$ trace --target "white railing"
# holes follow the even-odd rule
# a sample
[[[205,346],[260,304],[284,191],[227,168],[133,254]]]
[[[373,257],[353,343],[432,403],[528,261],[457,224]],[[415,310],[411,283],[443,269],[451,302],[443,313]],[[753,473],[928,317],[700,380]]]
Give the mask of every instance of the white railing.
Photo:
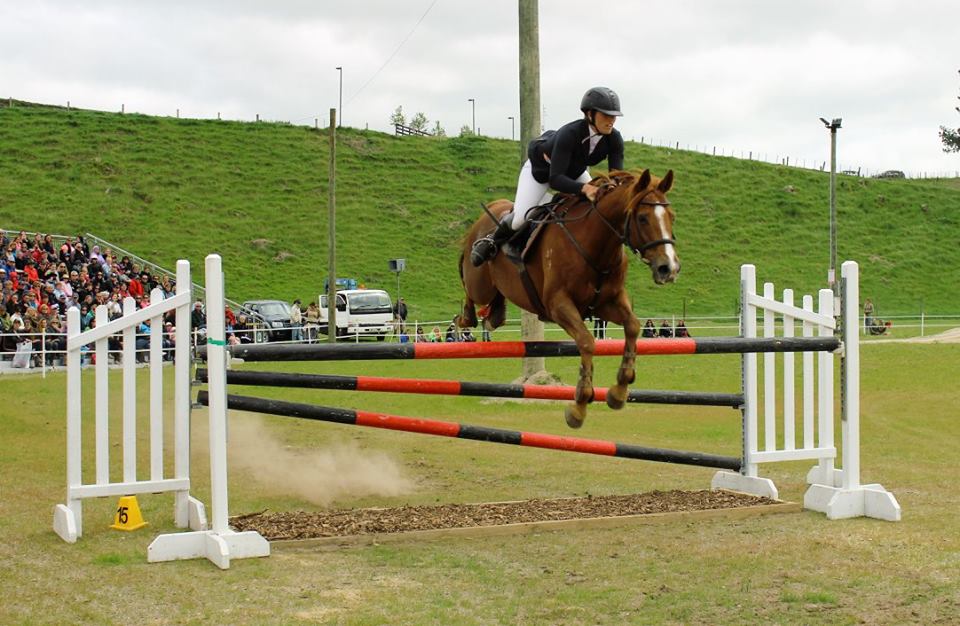
[[[842,264],[840,310],[835,312],[835,297],[830,289],[819,290],[816,311],[810,294],[802,297],[802,307],[795,307],[793,290],[786,289],[778,302],[772,282],[764,284],[762,297],[756,293],[756,271],[753,265],[743,265],[741,273],[742,337],[758,337],[757,318],[762,319],[762,337],[784,336],[793,337],[798,323],[803,337],[841,335],[841,434],[843,469],[836,469],[837,450],[834,439],[834,353],[818,352],[815,367],[813,353],[803,352],[800,374],[801,442],[797,443],[796,406],[797,375],[794,353],[765,353],[761,375],[755,353],[745,353],[742,358],[744,404],[743,415],[743,465],[740,473],[721,471],[714,476],[711,486],[778,498],[778,491],[771,480],[760,476],[760,464],[785,461],[814,460],[818,463],[807,475],[808,489],[804,498],[804,508],[825,512],[830,519],[865,516],[894,521],[900,520],[901,511],[896,499],[879,484],[861,485],[859,458],[859,280],[857,263],[849,261]],[[782,388],[782,402],[777,403],[778,371]]]

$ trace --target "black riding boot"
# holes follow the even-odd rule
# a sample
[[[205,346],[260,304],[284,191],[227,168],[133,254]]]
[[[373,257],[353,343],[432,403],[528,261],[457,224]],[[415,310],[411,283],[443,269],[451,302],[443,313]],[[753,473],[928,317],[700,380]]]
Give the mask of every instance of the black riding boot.
[[[511,238],[515,232],[511,227],[510,220],[505,219],[498,224],[494,232],[474,242],[471,252],[471,262],[473,266],[478,267],[487,261],[495,257],[497,252],[501,245]]]

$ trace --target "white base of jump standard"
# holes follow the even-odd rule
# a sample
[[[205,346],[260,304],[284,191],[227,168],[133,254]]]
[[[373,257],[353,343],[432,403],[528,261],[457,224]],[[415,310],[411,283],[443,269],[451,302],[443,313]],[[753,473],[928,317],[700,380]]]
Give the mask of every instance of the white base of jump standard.
[[[229,569],[231,557],[237,559],[256,557],[266,557],[270,555],[270,546],[266,539],[254,531],[238,532],[230,530],[220,533],[212,531],[204,531],[159,535],[148,547],[148,561],[152,563],[185,559],[206,558],[222,569]]]

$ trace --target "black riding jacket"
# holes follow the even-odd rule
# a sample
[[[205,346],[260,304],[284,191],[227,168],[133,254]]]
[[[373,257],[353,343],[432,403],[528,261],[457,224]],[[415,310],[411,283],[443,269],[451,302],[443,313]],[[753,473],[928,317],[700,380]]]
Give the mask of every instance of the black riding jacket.
[[[623,170],[624,144],[621,134],[615,129],[608,135],[602,135],[593,152],[588,154],[590,130],[587,119],[581,119],[569,123],[554,131],[547,131],[529,144],[528,154],[534,179],[541,183],[547,183],[556,191],[575,194],[580,192],[581,186],[576,180],[589,166],[596,165],[606,159],[610,170]],[[543,156],[550,158],[549,163]]]

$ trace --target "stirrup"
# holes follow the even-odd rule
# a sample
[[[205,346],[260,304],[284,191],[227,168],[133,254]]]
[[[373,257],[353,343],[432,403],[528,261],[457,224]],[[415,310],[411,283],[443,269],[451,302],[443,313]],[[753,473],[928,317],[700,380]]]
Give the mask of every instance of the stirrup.
[[[473,244],[470,257],[473,266],[478,267],[487,261],[495,257],[498,250],[498,248],[492,236],[487,236],[478,240]]]

